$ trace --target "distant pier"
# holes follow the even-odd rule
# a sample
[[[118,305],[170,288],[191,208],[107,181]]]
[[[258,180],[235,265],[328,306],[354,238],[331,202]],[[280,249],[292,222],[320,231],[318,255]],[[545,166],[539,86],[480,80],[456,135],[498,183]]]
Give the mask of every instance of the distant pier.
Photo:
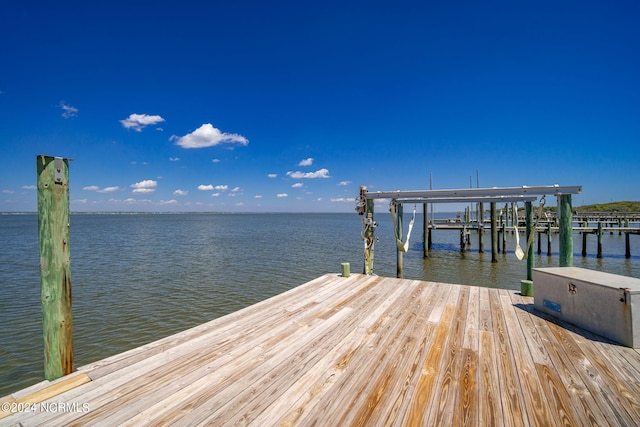
[[[596,257],[602,258],[604,251],[602,240],[604,234],[611,234],[625,235],[625,257],[630,259],[631,255],[630,235],[640,235],[640,213],[578,213],[573,214],[572,227],[572,232],[582,234],[581,256],[587,256],[587,236],[591,234],[596,235],[598,240]],[[430,219],[428,226],[428,244],[432,245],[431,236],[431,230],[458,230],[461,234],[460,247],[463,252],[470,246],[472,231],[485,233],[491,230],[491,220],[475,221],[465,220],[460,218]],[[546,255],[552,256],[551,246],[552,235],[559,233],[560,229],[555,213],[540,219],[532,230],[536,233],[537,249],[538,254],[543,253],[543,235],[546,242]],[[523,234],[526,229],[526,219],[519,216],[515,228],[510,215],[502,215],[498,222],[498,232],[501,237],[497,241],[498,252],[506,253],[505,233],[513,234],[516,230]],[[484,247],[478,249],[483,252]],[[480,245],[482,240],[478,239]]]

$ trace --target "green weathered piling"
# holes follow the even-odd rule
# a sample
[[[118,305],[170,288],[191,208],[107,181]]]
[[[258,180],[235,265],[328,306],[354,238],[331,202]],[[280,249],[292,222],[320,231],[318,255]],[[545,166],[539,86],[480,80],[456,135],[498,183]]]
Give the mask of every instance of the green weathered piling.
[[[396,219],[396,235],[398,240],[402,242],[403,236],[403,204],[399,203],[396,208],[396,212],[397,216]],[[403,252],[396,246],[397,262],[397,278],[403,278]]]
[[[573,267],[573,254],[572,223],[572,199],[571,194],[566,194],[559,196],[559,208],[560,212],[559,225],[559,267]]]
[[[527,245],[526,249],[527,267],[527,280],[532,281],[532,271],[535,266],[534,249],[533,244],[529,244],[533,234],[535,233],[534,226],[533,209],[532,202],[525,202],[526,224],[526,237]]]
[[[70,268],[69,231],[69,208],[68,159],[37,155],[37,183],[38,221],[43,329],[44,347],[45,379],[54,380],[74,371],[72,325],[72,290]]]
[[[491,227],[491,236],[492,258],[492,262],[497,262],[498,245],[497,224],[497,211],[495,201],[490,203]]]

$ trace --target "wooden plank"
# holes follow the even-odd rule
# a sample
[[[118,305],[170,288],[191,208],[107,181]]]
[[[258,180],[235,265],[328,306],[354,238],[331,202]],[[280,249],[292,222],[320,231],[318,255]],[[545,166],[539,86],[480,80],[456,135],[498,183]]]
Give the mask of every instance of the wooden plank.
[[[25,396],[15,399],[11,396],[7,396],[6,400],[0,400],[0,403],[9,402],[23,407],[23,404],[32,405],[46,401],[46,400],[59,395],[88,382],[92,380],[85,374],[75,374],[60,378],[47,387]],[[0,419],[11,415],[11,412],[7,412],[0,408]]]
[[[500,385],[500,399],[502,403],[502,409],[501,418],[505,426],[522,425],[529,425],[520,383],[520,377],[512,351],[510,340],[499,294],[497,290],[491,290],[489,294],[493,325],[495,352],[498,362],[498,369]]]
[[[529,348],[522,332],[522,327],[518,321],[513,308],[509,294],[506,290],[500,290],[500,297],[510,339],[514,360],[516,362],[518,375],[522,378],[521,385],[521,389],[526,405],[527,414],[532,421],[534,425],[553,425],[554,419],[549,410],[549,406],[536,373],[535,368],[534,361],[529,352]]]
[[[498,373],[498,364],[495,352],[494,335],[490,332],[483,330],[479,332],[480,342],[478,369],[479,395],[479,407],[478,424],[481,426],[494,426],[502,424],[502,404],[500,390],[500,381]]]
[[[432,402],[434,407],[429,418],[428,425],[449,425],[456,422],[460,423],[461,412],[465,410],[459,401],[459,373],[461,369],[463,361],[463,351],[462,347],[464,340],[464,330],[468,311],[469,287],[463,287],[460,292],[452,324],[451,335],[448,341],[448,347],[441,362],[440,373],[436,386],[436,393]],[[465,411],[462,417],[466,418],[467,414]]]

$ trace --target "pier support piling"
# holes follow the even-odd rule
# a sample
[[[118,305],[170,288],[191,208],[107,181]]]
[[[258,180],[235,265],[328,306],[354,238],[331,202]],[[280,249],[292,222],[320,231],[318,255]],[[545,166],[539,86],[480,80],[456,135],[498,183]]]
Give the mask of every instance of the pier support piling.
[[[69,240],[70,234],[68,169],[69,159],[40,155],[36,157],[37,167],[37,190],[41,293],[44,347],[44,372],[46,380],[53,380],[74,372],[72,313],[72,287],[70,269],[70,249]]]
[[[397,240],[402,241],[403,237],[403,204],[399,203],[396,207],[396,236]],[[403,253],[396,244],[397,264],[397,269],[396,278],[403,278]]]
[[[527,269],[527,280],[532,281],[532,273],[535,266],[534,250],[533,245],[531,240],[535,235],[533,213],[533,209],[532,202],[525,202],[526,226],[526,237],[527,245],[526,249]]]
[[[560,212],[559,225],[559,267],[573,267],[573,261],[572,216],[572,198],[571,194],[563,194],[559,196],[558,207]]]
[[[491,237],[492,257],[491,262],[497,262],[498,245],[497,224],[497,211],[495,202],[490,202],[491,226]]]
[[[597,258],[602,258],[603,256],[602,250],[603,240],[603,226],[601,221],[598,222],[597,237]]]

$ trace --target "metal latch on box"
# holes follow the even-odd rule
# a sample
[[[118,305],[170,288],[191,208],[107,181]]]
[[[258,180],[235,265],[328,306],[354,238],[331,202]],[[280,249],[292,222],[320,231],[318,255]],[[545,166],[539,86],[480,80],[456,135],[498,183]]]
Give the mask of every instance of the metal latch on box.
[[[625,305],[629,303],[629,297],[630,293],[629,292],[629,288],[620,288],[623,292],[623,296],[620,300],[621,303],[622,301]]]

